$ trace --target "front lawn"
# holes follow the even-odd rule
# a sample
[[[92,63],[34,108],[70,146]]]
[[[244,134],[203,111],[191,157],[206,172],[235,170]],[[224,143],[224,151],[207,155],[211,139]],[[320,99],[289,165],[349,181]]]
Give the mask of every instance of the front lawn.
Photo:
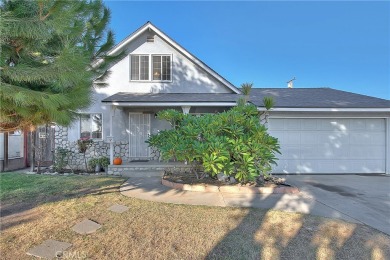
[[[120,178],[96,176],[69,175],[71,176],[43,175],[36,174],[32,175],[17,173],[2,173],[0,176],[1,189],[0,187],[0,200],[4,203],[37,202],[49,201],[53,200],[53,197],[70,197],[80,195],[93,191],[97,192],[100,188],[112,185],[117,186],[121,184],[126,179]]]
[[[3,229],[0,241],[1,259],[32,259],[26,255],[26,251],[47,239],[54,239],[74,244],[68,251],[68,256],[76,256],[80,259],[390,259],[390,237],[367,226],[301,214],[268,210],[179,205],[158,203],[124,197],[117,190],[118,185],[124,180],[120,178],[80,176],[71,177],[13,174],[1,174],[2,202],[17,204],[19,200],[27,200],[45,198],[47,202],[26,210],[18,212],[2,218]],[[96,233],[83,236],[72,231],[71,227],[86,217],[103,225]],[[106,209],[115,203],[128,206],[130,210],[121,214],[111,212]],[[34,185],[36,190],[30,190],[31,185],[24,186],[26,182]],[[55,196],[56,200],[50,200],[49,196]]]

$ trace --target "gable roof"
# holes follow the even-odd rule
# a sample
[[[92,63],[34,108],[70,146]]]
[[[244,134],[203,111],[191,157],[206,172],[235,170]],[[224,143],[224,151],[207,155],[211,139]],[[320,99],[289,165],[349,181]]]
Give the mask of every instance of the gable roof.
[[[270,96],[274,98],[275,104],[274,108],[388,108],[390,112],[390,100],[382,99],[363,95],[329,88],[252,88],[250,95],[250,102],[259,107],[264,107],[263,102],[263,98],[266,96]]]
[[[147,30],[152,30],[160,37],[168,43],[182,54],[188,59],[203,69],[234,92],[234,93],[239,94],[241,93],[239,89],[235,87],[235,86],[212,69],[202,61],[196,57],[175,41],[168,36],[155,26],[149,21],[134,32],[120,42],[109,51],[108,50],[107,55],[113,55],[117,54],[131,42],[141,34]]]

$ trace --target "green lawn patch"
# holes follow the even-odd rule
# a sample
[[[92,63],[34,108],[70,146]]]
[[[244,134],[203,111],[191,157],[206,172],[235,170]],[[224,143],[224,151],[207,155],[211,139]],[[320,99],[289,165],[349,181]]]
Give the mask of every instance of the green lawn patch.
[[[0,200],[4,203],[11,203],[26,202],[40,200],[44,201],[49,200],[54,196],[57,197],[62,196],[67,197],[71,197],[75,195],[93,192],[97,192],[104,187],[111,186],[119,186],[124,180],[123,178],[99,176],[80,176],[78,175],[62,176],[41,175],[37,174],[33,175],[11,172],[13,173],[0,173]]]

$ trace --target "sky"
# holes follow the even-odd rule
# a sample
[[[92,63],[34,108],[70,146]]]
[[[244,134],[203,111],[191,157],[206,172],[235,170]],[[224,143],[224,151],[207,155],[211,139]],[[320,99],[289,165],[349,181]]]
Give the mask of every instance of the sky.
[[[294,87],[299,88],[328,87],[386,99],[390,99],[390,2],[377,2],[303,1],[270,2],[266,1],[249,1],[245,2],[225,1],[170,2],[166,1],[107,1],[105,3],[112,13],[110,27],[116,35],[116,42],[120,41],[149,21],[237,87],[246,82],[252,82],[255,87],[287,87],[287,81],[295,77]]]

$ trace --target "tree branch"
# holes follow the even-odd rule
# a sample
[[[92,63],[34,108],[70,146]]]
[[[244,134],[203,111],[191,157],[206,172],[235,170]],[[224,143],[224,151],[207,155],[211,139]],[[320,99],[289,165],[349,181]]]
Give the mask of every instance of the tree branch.
[[[40,21],[42,17],[43,3],[42,2],[39,2],[39,13]]]
[[[23,50],[23,46],[22,45],[18,47],[17,46],[15,50],[17,55],[18,55],[19,59],[20,57],[19,53],[22,48]]]
[[[43,21],[51,15],[50,9],[48,12],[44,17],[43,14],[43,3],[41,2],[40,1],[39,6],[40,11],[39,9],[39,15],[40,21]]]

